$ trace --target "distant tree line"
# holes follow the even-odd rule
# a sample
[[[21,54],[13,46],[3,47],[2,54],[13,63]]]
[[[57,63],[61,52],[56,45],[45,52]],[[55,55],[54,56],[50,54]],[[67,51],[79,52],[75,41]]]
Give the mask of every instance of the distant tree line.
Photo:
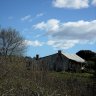
[[[93,70],[96,77],[96,53],[90,50],[80,50],[80,51],[76,53],[76,54],[87,61],[87,64],[85,65],[86,69],[88,69],[92,71]]]
[[[96,58],[96,53],[90,50],[80,50],[80,51],[76,53],[76,54],[86,60],[91,60],[95,58]]]

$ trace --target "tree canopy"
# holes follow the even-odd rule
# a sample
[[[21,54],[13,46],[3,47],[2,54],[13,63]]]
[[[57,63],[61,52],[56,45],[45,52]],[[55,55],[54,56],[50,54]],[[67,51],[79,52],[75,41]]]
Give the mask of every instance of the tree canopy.
[[[25,52],[25,48],[26,48],[24,44],[24,39],[20,34],[19,32],[14,29],[10,28],[6,29],[2,28],[0,28],[0,55],[6,55],[4,56],[9,55],[21,55]]]
[[[90,50],[81,50],[75,54],[77,54],[77,55],[86,60],[88,60],[92,59],[96,57],[96,53]]]

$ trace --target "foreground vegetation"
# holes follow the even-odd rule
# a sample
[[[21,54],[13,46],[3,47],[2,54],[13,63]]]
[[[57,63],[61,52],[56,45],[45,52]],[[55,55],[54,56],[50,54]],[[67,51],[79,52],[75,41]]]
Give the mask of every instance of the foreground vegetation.
[[[96,79],[92,77],[94,76],[92,74],[84,73],[76,73],[58,72],[49,72],[46,70],[35,70],[35,67],[34,70],[27,70],[26,66],[26,62],[24,58],[22,57],[13,57],[9,58],[3,57],[4,58],[0,58],[0,96],[96,96]]]
[[[89,79],[93,77],[94,77],[94,75],[89,73],[76,73],[72,72],[74,73],[70,72],[50,72],[50,75],[61,78],[70,78],[72,76],[74,79],[76,77],[84,79],[84,78]]]

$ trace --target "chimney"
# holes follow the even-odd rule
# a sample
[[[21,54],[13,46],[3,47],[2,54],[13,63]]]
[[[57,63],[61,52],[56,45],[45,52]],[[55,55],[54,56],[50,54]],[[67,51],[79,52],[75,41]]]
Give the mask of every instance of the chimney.
[[[58,54],[61,54],[62,53],[61,50],[58,50]]]
[[[36,60],[40,59],[39,58],[39,54],[36,55]]]

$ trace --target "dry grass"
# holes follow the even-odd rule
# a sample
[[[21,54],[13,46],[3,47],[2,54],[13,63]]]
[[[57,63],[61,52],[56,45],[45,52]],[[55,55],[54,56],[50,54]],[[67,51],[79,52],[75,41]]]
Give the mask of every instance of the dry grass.
[[[51,73],[46,70],[27,70],[26,65],[26,63],[24,59],[25,58],[13,57],[11,59],[7,58],[1,58],[0,61],[1,62],[0,67],[0,96],[96,96],[96,80],[94,79],[89,77],[92,75],[88,74],[82,74],[84,75],[77,73],[78,74],[72,73],[67,73],[63,72],[59,73],[55,72],[51,72]]]

